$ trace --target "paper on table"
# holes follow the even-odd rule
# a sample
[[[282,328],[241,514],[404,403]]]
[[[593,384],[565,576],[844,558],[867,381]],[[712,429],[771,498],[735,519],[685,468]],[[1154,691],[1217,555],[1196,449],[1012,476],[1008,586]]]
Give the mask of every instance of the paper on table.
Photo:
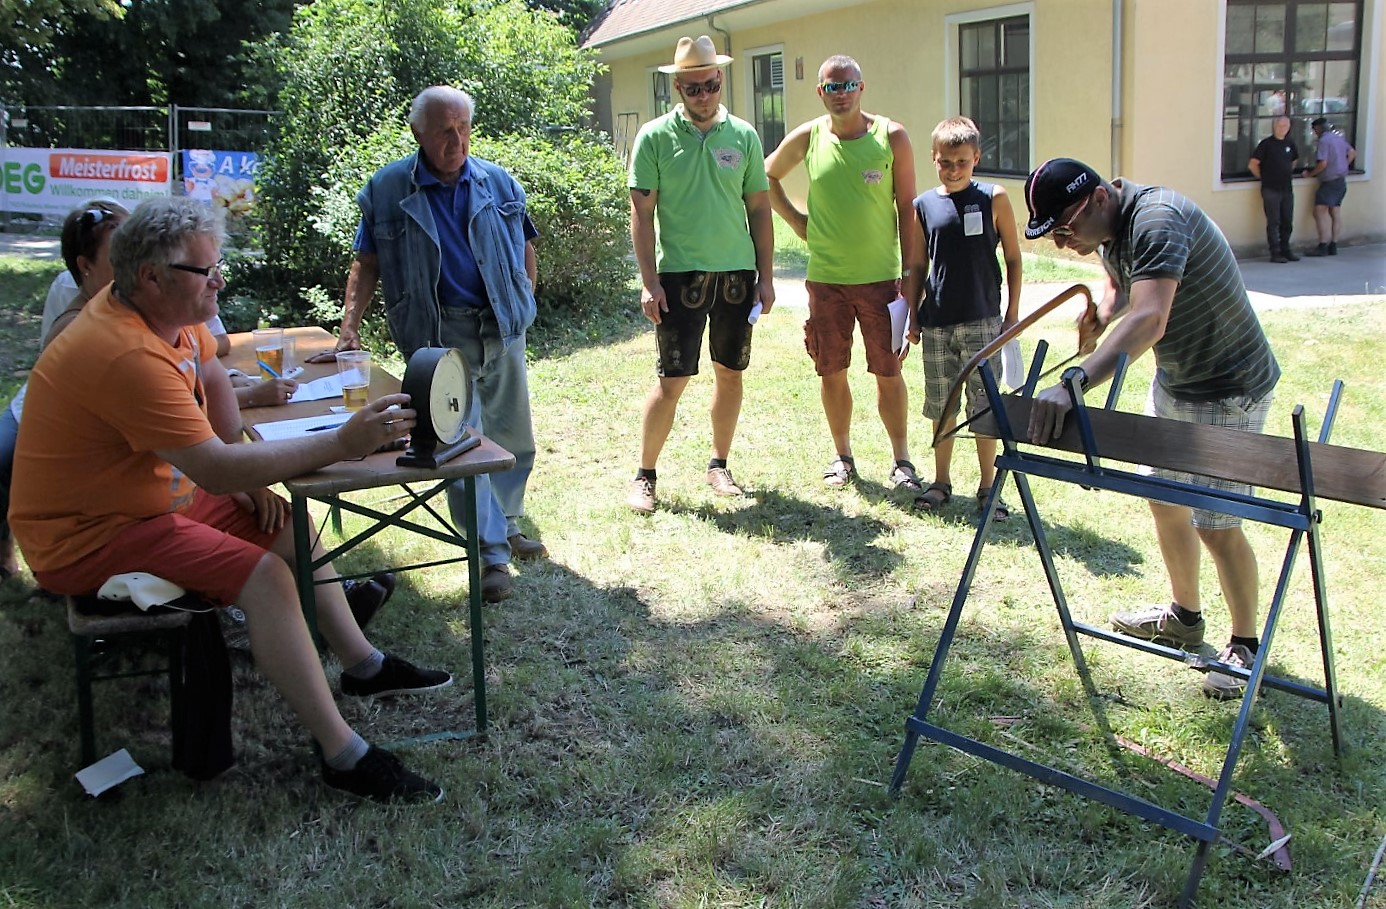
[[[899,353],[905,342],[905,334],[907,325],[908,305],[902,295],[898,297],[888,305],[891,320],[892,342],[892,351]]]
[[[315,416],[295,419],[257,423],[252,426],[263,441],[271,441],[292,438],[300,438],[312,432],[337,427],[346,422],[342,415],[329,413]]]
[[[126,749],[123,748],[79,771],[74,775],[89,795],[97,796],[109,789],[129,779],[144,773],[143,769],[135,763]]]
[[[288,403],[299,403],[332,398],[341,398],[343,393],[342,384],[340,374],[333,374],[300,384],[291,397]]]

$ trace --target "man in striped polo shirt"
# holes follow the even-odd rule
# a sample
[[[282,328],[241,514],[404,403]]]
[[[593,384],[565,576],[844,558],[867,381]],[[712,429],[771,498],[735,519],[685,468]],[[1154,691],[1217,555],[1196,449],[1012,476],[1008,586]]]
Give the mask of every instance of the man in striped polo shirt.
[[[1030,215],[1026,238],[1052,237],[1056,246],[1085,255],[1098,251],[1109,281],[1094,319],[1080,323],[1080,341],[1093,343],[1115,319],[1122,317],[1102,344],[1078,366],[1067,372],[1084,387],[1111,378],[1121,352],[1133,359],[1153,348],[1157,367],[1147,404],[1148,415],[1259,432],[1264,424],[1281,370],[1252,308],[1233,253],[1218,227],[1192,201],[1167,188],[1140,185],[1121,178],[1106,183],[1090,167],[1072,159],[1053,159],[1039,166],[1027,179],[1025,193]],[[1113,627],[1126,634],[1191,650],[1202,643],[1205,628],[1199,597],[1200,542],[1210,551],[1231,616],[1231,639],[1219,656],[1224,663],[1249,668],[1259,645],[1257,621],[1259,586],[1257,560],[1235,516],[1151,501],[1156,531],[1173,592],[1170,604],[1112,616]],[[1028,436],[1037,443],[1059,436],[1070,405],[1066,389],[1057,384],[1036,394]],[[1141,473],[1249,495],[1251,487],[1209,477],[1143,467]],[[1241,697],[1245,682],[1225,673],[1211,672],[1204,678],[1203,692],[1217,698]]]

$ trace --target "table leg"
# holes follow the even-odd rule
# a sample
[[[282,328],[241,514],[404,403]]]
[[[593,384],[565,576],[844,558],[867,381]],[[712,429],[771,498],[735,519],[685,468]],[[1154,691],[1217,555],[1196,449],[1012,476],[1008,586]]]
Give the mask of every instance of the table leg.
[[[481,582],[483,567],[481,562],[477,497],[475,476],[468,476],[463,479],[465,507],[464,523],[469,575],[469,618],[477,736],[485,736],[487,728],[487,712],[485,682],[483,615],[483,604]]]
[[[310,541],[310,529],[309,516],[306,497],[291,494],[291,517],[295,556],[295,580],[301,607],[311,636],[317,642],[318,636],[315,602],[315,587],[313,580],[312,547]]]

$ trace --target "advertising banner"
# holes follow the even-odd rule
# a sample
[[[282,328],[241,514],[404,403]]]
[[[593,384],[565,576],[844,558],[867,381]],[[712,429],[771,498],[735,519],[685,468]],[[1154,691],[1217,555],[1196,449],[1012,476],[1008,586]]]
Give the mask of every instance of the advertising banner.
[[[171,154],[164,152],[18,148],[7,146],[0,149],[0,210],[13,213],[27,213],[62,217],[86,200],[97,198],[112,199],[132,209],[145,198],[170,196],[171,192]]]
[[[229,218],[243,217],[251,211],[254,200],[254,178],[258,169],[259,159],[257,154],[249,152],[218,151],[201,149],[187,149],[182,152],[184,192],[188,196],[225,209]]]

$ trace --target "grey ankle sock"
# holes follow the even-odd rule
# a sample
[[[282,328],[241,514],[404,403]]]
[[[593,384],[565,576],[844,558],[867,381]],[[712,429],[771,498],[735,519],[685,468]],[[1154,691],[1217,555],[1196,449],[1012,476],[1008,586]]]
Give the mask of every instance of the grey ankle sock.
[[[371,655],[354,665],[343,670],[345,674],[355,679],[364,680],[372,678],[380,672],[383,666],[384,656],[379,650],[373,649]]]
[[[354,769],[357,764],[369,749],[368,743],[357,733],[353,731],[351,739],[343,749],[335,755],[325,758],[325,763],[334,770],[347,771]]]

